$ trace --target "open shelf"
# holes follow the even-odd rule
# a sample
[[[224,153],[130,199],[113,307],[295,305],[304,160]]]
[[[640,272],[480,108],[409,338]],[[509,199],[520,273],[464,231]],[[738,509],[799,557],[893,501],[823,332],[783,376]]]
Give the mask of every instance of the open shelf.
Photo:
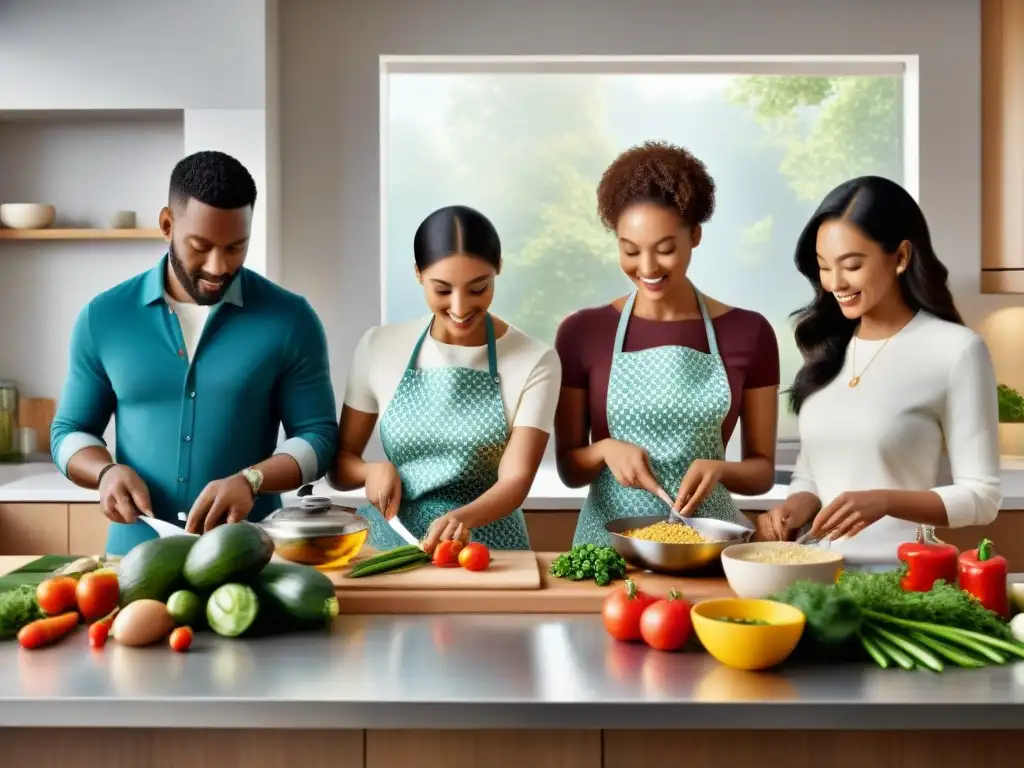
[[[54,228],[40,229],[18,229],[0,228],[0,240],[140,240],[163,239],[163,235],[160,229],[91,229],[87,228],[65,229]]]

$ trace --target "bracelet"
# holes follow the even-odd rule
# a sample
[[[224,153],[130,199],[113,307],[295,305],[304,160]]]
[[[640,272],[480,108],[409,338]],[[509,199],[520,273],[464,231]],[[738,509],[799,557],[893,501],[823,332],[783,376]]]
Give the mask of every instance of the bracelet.
[[[97,480],[97,487],[101,482],[103,477],[106,472],[117,465],[116,463],[109,463],[101,469],[98,475]]]

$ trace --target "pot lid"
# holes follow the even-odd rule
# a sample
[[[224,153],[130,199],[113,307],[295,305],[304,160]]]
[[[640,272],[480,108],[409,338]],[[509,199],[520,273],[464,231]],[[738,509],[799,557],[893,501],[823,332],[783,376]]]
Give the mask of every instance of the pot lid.
[[[337,506],[329,498],[323,497],[306,496],[299,498],[298,503],[281,508],[264,519],[261,524],[268,532],[291,537],[308,536],[329,536],[355,533],[366,529],[370,526],[366,519],[356,514],[352,508]]]

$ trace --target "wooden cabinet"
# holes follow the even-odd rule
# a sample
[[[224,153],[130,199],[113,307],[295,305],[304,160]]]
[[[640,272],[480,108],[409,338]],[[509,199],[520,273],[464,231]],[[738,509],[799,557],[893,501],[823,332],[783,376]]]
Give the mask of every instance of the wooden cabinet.
[[[108,522],[101,512],[97,504],[33,503],[0,503],[0,555],[36,555],[59,554],[90,555],[105,553]]]
[[[981,293],[1024,293],[1024,0],[982,0],[982,264]]]
[[[69,545],[69,553],[77,555],[99,555],[105,553],[109,522],[100,509],[99,504],[86,504],[79,503],[68,505]]]
[[[32,503],[0,503],[0,555],[31,555],[68,554],[68,504]]]

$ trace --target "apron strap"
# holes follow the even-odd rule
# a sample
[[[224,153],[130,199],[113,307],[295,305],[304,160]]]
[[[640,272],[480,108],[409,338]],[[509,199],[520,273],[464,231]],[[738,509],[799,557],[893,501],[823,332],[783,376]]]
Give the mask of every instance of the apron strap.
[[[637,294],[634,290],[628,297],[621,311],[616,333],[614,345],[614,353],[619,353],[623,350],[626,331],[630,320]]]
[[[500,382],[498,371],[495,332],[492,318],[489,312],[485,317],[485,324],[487,336],[487,349],[489,373],[494,382]],[[420,352],[425,339],[429,333],[433,323],[433,317],[417,340],[407,364],[407,370],[415,370]]]
[[[618,353],[623,350],[625,336],[637,295],[636,290],[629,295],[620,315],[616,332],[614,352]],[[715,330],[703,296],[700,291],[694,288],[699,308],[704,322],[710,353],[716,357],[720,357]]]
[[[489,371],[491,377],[496,383],[500,381],[498,370],[496,347],[496,342],[494,324],[491,316],[488,312],[485,318],[485,324],[487,336],[487,348]]]
[[[415,370],[417,365],[418,358],[422,348],[422,346],[426,337],[430,332],[433,322],[433,316],[419,337],[413,349],[407,365],[407,370]]]
[[[715,330],[703,296],[695,287],[695,291],[698,303],[704,322],[710,353],[716,357],[720,357]]]

